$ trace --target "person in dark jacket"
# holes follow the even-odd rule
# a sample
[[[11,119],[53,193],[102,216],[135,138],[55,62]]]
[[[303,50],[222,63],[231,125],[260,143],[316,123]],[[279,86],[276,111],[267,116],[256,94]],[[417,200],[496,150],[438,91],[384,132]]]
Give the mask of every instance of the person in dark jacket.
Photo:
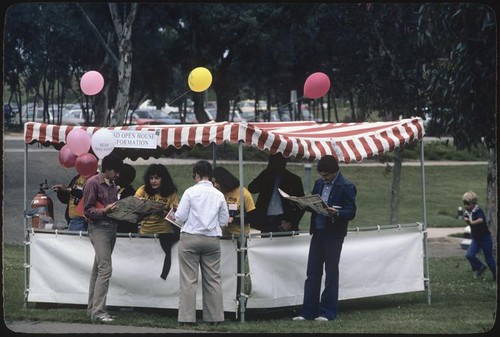
[[[339,282],[339,263],[344,239],[347,234],[348,222],[354,218],[356,213],[356,205],[355,200],[357,192],[355,185],[340,174],[338,161],[330,154],[321,158],[317,165],[317,170],[321,178],[316,180],[311,194],[319,194],[328,206],[327,210],[328,215],[312,212],[310,227],[311,238],[304,289],[304,295],[301,315],[292,319],[297,321],[309,319],[319,321],[326,321],[336,319],[337,313]],[[323,271],[325,269],[325,284],[323,292],[320,294]]]
[[[133,180],[134,182],[136,176],[136,172],[135,168],[131,165],[127,164],[123,164],[120,170],[119,176],[116,182],[118,187],[118,199],[123,199],[130,196],[134,196],[137,190],[132,186]],[[117,220],[117,233],[138,233],[138,224],[122,220]]]
[[[270,155],[267,168],[262,171],[248,186],[248,190],[253,194],[259,194],[255,205],[256,209],[253,215],[252,223],[252,227],[263,232],[299,231],[299,223],[304,213],[302,209],[295,204],[282,197],[279,192],[278,188],[282,190],[289,195],[300,197],[305,195],[301,178],[286,169],[287,159],[280,153]]]

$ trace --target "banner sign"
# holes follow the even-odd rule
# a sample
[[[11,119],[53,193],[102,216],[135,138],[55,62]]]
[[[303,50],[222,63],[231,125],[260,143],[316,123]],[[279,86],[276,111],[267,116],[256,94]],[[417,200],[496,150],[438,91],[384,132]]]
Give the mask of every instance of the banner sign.
[[[115,147],[128,148],[137,148],[156,149],[157,145],[157,141],[158,135],[156,131],[146,130],[112,130],[113,135],[115,138]]]

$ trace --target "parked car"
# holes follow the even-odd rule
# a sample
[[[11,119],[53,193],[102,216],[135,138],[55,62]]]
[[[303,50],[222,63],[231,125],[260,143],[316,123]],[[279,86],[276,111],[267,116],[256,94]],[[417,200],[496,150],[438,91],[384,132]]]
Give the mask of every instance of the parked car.
[[[205,113],[207,116],[209,120],[209,121],[213,121],[215,120],[216,112],[216,111],[213,112],[206,109],[205,108]]]
[[[82,109],[74,109],[66,112],[61,116],[61,124],[66,125],[85,125],[86,121],[84,115],[84,113]],[[95,116],[93,111],[89,111],[90,114],[89,123],[91,123],[95,120]]]
[[[15,122],[16,111],[13,111],[10,105],[9,104],[5,104],[3,105],[4,117],[4,126],[8,128],[11,127],[13,127],[15,125],[14,120]]]
[[[186,113],[184,117],[184,122],[182,123],[181,116],[180,112],[171,112],[168,114],[170,118],[179,120],[179,123],[185,124],[194,124],[198,123],[198,122],[194,113],[190,112],[186,112]]]
[[[308,107],[308,105],[304,104],[302,105],[301,106],[301,110],[302,118],[300,119],[305,120],[313,120],[313,116]]]
[[[291,121],[290,110],[289,112],[288,108],[280,108],[282,109],[278,109],[278,117],[280,121]]]
[[[234,110],[235,111],[230,111],[229,114],[228,121],[233,122],[239,122],[244,121],[244,120],[238,111]]]
[[[154,117],[151,110],[136,110],[134,111],[130,110],[124,122],[124,125],[146,125],[163,124],[159,122],[154,118]]]
[[[216,106],[214,107],[207,107],[205,108],[205,112],[209,118],[209,120],[215,120],[214,116],[218,115],[217,114],[217,108]]]
[[[158,123],[159,124],[180,124],[181,122],[180,118],[176,118],[171,115],[165,111],[159,110],[154,110],[150,112],[152,116]]]
[[[138,109],[143,110],[157,110],[159,109],[151,102],[153,101],[149,99],[145,101],[138,106]],[[177,111],[179,110],[178,107],[172,107],[167,103],[165,103],[165,105],[161,107],[160,108],[159,110],[164,111],[168,113]]]
[[[186,114],[184,120],[184,124],[195,124],[199,123],[194,112],[186,112]],[[174,118],[179,118],[180,120],[180,113],[178,112],[171,112],[169,115]],[[211,114],[211,113],[206,110],[205,111],[209,120],[209,121],[213,121],[215,119],[214,118]]]
[[[32,122],[32,121],[41,123],[46,122],[44,123],[52,123],[54,122],[54,118],[51,110],[49,107],[48,114],[48,120],[46,116],[45,122],[43,117],[44,117],[43,108],[41,107],[37,107],[35,108],[35,112],[33,112],[33,107],[28,105],[24,105],[26,106],[23,106],[22,113],[23,123],[28,122]],[[20,120],[19,123],[17,124],[20,124]]]
[[[267,109],[267,102],[262,100],[257,102],[257,107],[254,100],[244,100],[237,103],[237,107],[239,110],[242,119],[248,121],[256,121],[256,109],[262,111],[268,110]]]

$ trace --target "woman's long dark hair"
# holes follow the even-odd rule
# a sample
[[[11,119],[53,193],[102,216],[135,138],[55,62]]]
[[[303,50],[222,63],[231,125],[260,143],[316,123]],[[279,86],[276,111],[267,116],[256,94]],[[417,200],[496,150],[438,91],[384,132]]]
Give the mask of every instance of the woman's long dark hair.
[[[161,197],[167,197],[172,194],[177,192],[177,188],[174,183],[167,169],[164,165],[158,164],[151,164],[147,169],[145,173],[143,178],[144,180],[145,190],[148,195],[153,195],[157,193],[152,187],[150,181],[150,177],[155,174],[161,178],[161,184],[159,189]]]
[[[240,187],[240,183],[238,179],[230,172],[226,169],[222,167],[216,167],[213,171],[213,177],[215,180],[220,186],[223,193],[226,193]]]

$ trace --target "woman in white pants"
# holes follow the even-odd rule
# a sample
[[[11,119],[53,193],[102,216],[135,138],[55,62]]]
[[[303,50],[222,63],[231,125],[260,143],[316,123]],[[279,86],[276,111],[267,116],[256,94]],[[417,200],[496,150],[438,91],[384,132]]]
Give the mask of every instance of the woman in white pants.
[[[198,269],[202,269],[203,321],[215,323],[224,321],[222,282],[220,270],[220,238],[222,234],[221,226],[226,226],[229,218],[229,213],[224,195],[214,187],[211,181],[212,175],[212,168],[209,162],[202,160],[193,165],[193,178],[197,183],[184,192],[175,213],[176,221],[183,223],[180,236],[179,249],[180,286],[178,323],[196,323],[196,293],[198,281]]]

